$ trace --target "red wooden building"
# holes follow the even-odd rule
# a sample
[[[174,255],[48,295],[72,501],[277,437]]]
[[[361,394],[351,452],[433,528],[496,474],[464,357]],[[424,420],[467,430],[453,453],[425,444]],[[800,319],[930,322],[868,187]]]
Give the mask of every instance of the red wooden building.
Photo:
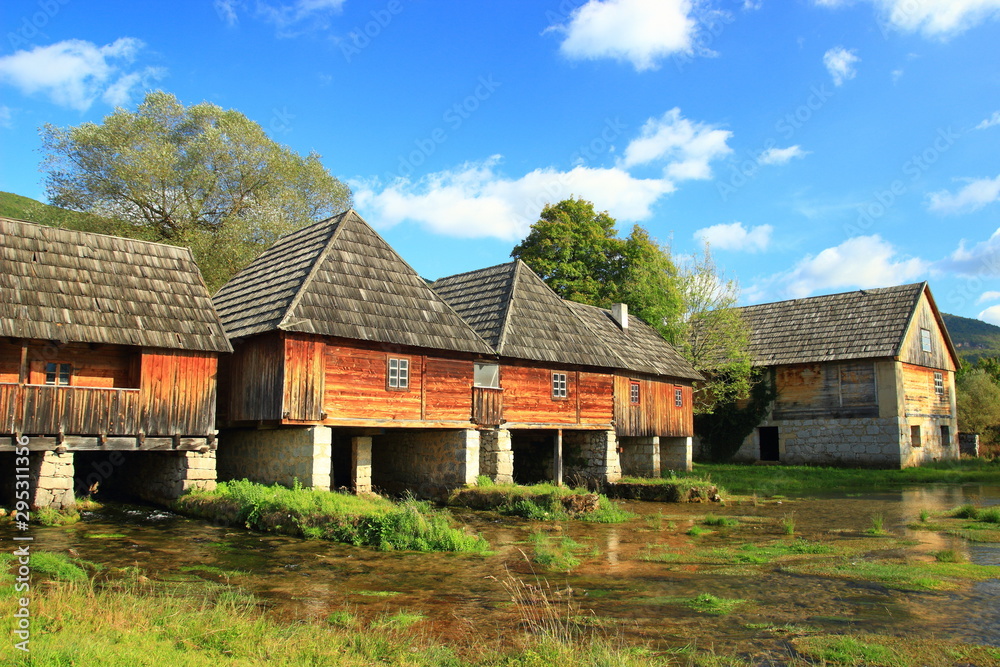
[[[91,489],[95,483],[117,486],[157,499],[174,497],[187,488],[214,484],[216,377],[218,356],[231,350],[190,251],[165,245],[48,227],[10,219],[0,220],[0,453],[11,462],[17,441],[28,439],[36,505],[71,505],[74,486]]]

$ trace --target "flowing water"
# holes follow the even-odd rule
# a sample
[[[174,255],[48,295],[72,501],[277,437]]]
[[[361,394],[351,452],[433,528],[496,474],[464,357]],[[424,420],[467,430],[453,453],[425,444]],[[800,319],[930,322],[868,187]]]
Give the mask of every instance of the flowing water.
[[[890,555],[929,559],[931,551],[953,549],[980,565],[1000,566],[1000,546],[967,543],[959,538],[905,528],[924,510],[942,511],[970,501],[986,505],[1000,503],[1000,487],[947,486],[862,495],[841,494],[729,507],[626,502],[625,507],[640,517],[616,526],[567,521],[557,525],[509,519],[468,511],[456,511],[457,518],[485,537],[496,552],[490,556],[380,552],[330,543],[258,534],[185,518],[157,508],[111,503],[71,527],[34,529],[36,547],[54,551],[68,551],[105,566],[138,566],[151,578],[165,580],[204,579],[238,586],[259,596],[273,613],[287,620],[321,620],[342,609],[367,620],[405,610],[426,616],[415,630],[451,642],[505,642],[520,620],[503,583],[509,576],[544,588],[560,606],[566,599],[601,632],[660,647],[692,645],[752,654],[785,650],[782,636],[761,626],[791,624],[837,633],[852,629],[895,635],[910,634],[1000,645],[1000,579],[972,583],[951,591],[897,591],[875,583],[790,572],[774,564],[751,568],[722,567],[691,556],[693,550],[783,539],[781,520],[794,519],[796,537],[833,544],[838,540],[861,540],[874,515],[882,515],[886,532],[909,541],[884,540]],[[546,571],[526,559],[535,553],[529,536],[539,530],[556,542],[565,536],[582,545],[580,565],[570,574]],[[706,616],[678,602],[704,593],[752,601],[727,616]],[[685,533],[709,513],[740,517],[741,527],[698,536]],[[649,555],[675,554],[660,563]]]

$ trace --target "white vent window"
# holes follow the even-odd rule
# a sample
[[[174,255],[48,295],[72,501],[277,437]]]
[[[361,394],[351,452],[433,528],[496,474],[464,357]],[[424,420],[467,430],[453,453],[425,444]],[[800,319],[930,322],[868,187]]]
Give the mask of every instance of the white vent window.
[[[500,388],[500,379],[499,364],[489,363],[477,363],[474,364],[474,386],[484,388]]]
[[[920,332],[921,342],[921,347],[922,351],[927,352],[931,352],[932,350],[931,334],[930,330],[921,328]]]
[[[401,390],[409,388],[409,360],[400,358],[390,358],[388,361],[388,387],[391,389],[399,389]]]
[[[553,398],[565,398],[568,396],[567,385],[567,374],[563,373],[552,373],[552,394]]]
[[[634,405],[639,405],[641,396],[640,391],[640,384],[637,382],[631,382],[630,385],[630,403]]]

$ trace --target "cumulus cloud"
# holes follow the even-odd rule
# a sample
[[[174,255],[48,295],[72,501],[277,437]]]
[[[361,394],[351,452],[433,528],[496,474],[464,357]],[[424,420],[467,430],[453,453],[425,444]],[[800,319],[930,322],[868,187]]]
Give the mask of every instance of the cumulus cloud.
[[[799,261],[791,270],[776,274],[757,283],[748,293],[753,299],[771,295],[780,298],[801,298],[823,291],[857,288],[863,289],[886,286],[909,282],[924,274],[929,269],[929,263],[919,258],[908,258],[900,256],[894,246],[877,235],[854,237],[838,245],[824,250],[815,255],[808,255]]]
[[[661,58],[679,53],[690,54],[694,52],[698,23],[693,15],[694,3],[690,0],[590,0],[573,11],[567,24],[549,27],[548,31],[556,31],[565,35],[559,49],[566,56],[572,59],[589,59],[610,58],[631,63],[637,71],[656,69]]]
[[[794,145],[786,148],[779,148],[773,147],[766,150],[758,157],[758,162],[763,165],[785,165],[793,159],[805,157],[810,152],[802,150],[800,145]]]
[[[978,297],[976,303],[983,303],[987,302],[1000,300],[1000,291],[987,291]]]
[[[988,178],[972,180],[966,185],[954,194],[945,190],[932,193],[928,196],[928,210],[943,214],[958,214],[974,212],[1000,199],[1000,175],[993,179]]]
[[[534,170],[517,178],[509,178],[499,173],[500,155],[485,161],[465,164],[455,169],[433,173],[417,180],[399,179],[386,185],[372,181],[355,181],[351,183],[356,207],[379,225],[390,226],[406,221],[414,221],[435,233],[461,237],[493,237],[509,241],[523,237],[546,203],[553,203],[583,192],[599,209],[607,209],[611,215],[622,221],[639,221],[651,216],[651,206],[662,196],[674,190],[673,184],[666,180],[635,178],[620,168],[592,168],[579,166],[567,172],[550,168]]]
[[[880,19],[887,26],[907,32],[919,32],[928,37],[946,39],[1000,15],[1000,0],[869,0],[875,7]],[[814,0],[817,5],[831,7],[839,7],[852,4],[846,0]]]
[[[933,267],[936,271],[956,273],[971,276],[1000,276],[1000,227],[988,239],[969,247],[965,239],[961,240],[957,249],[946,258],[935,263]]]
[[[978,314],[978,319],[982,320],[988,323],[1000,326],[1000,305],[996,305],[987,308]]]
[[[985,119],[975,126],[975,129],[979,130],[983,130],[995,126],[1000,125],[1000,111],[994,111],[991,117]]]
[[[625,149],[620,166],[626,168],[660,162],[665,163],[665,174],[673,180],[706,179],[711,177],[711,161],[724,157],[733,151],[727,144],[733,133],[705,123],[691,121],[683,117],[679,108],[674,108],[659,118],[651,118],[643,125],[639,137],[631,141]]]
[[[56,104],[86,112],[98,98],[110,105],[120,105],[129,101],[133,92],[164,76],[161,68],[148,67],[127,71],[144,45],[139,39],[125,37],[103,47],[83,40],[67,40],[47,46],[18,51],[10,55],[0,57],[0,80],[19,89],[26,94],[44,93]]]
[[[767,224],[752,227],[748,229],[740,221],[729,224],[719,224],[697,230],[694,234],[694,238],[708,244],[714,249],[754,252],[765,251],[770,244],[773,227]]]
[[[852,79],[856,76],[856,65],[860,60],[855,51],[847,49],[841,46],[837,46],[828,50],[823,57],[824,64],[833,79],[834,84],[837,86],[843,85],[844,81]]]

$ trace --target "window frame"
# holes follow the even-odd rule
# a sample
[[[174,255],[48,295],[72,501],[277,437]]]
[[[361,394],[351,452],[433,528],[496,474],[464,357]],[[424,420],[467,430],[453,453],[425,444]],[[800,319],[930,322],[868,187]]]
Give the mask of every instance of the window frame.
[[[935,393],[942,402],[946,400],[946,396],[943,372],[934,371],[933,375],[934,387]]]
[[[500,364],[492,362],[480,362],[476,361],[474,365],[473,386],[478,388],[501,389]],[[478,369],[491,366],[496,368],[495,377],[496,385],[482,384],[477,381],[477,377],[479,376]]]
[[[921,350],[927,353],[931,353],[933,349],[931,334],[931,330],[924,328],[920,328],[920,338]]]
[[[939,425],[941,442],[942,447],[950,447],[952,444],[952,440],[951,433],[949,425]]]
[[[922,440],[921,425],[910,425],[910,443],[912,448],[922,448]]]
[[[630,381],[629,396],[629,404],[635,406],[641,405],[641,383],[637,381]]]
[[[564,372],[551,372],[550,384],[552,400],[567,400],[569,397],[568,386],[568,373]]]
[[[683,387],[674,387],[674,404],[675,408],[680,408],[684,407],[683,394]]]
[[[43,372],[44,377],[42,382],[46,386],[54,386],[58,387],[67,386],[72,386],[73,368],[72,363],[57,361],[46,362]],[[51,374],[52,381],[49,380]]]
[[[386,364],[386,389],[390,391],[410,391],[410,357],[388,356]]]

